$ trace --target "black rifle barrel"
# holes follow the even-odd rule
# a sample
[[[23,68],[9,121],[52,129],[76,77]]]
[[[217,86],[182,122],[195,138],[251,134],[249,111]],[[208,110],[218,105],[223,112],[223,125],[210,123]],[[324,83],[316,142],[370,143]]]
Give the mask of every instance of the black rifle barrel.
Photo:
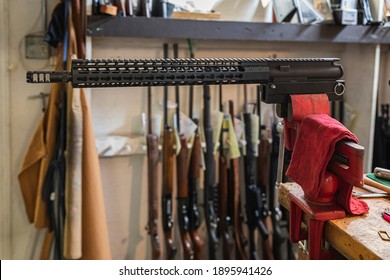
[[[71,82],[73,87],[81,88],[114,87],[161,86],[220,84],[263,84],[263,90],[262,101],[268,103],[286,103],[289,94],[304,94],[327,93],[330,101],[340,101],[345,90],[344,81],[340,80],[343,75],[343,69],[338,58],[244,58],[240,59],[230,58],[215,58],[209,59],[189,58],[168,59],[106,59],[86,60],[76,59],[72,61],[72,67],[70,72],[64,71],[27,71],[27,83],[42,83]]]

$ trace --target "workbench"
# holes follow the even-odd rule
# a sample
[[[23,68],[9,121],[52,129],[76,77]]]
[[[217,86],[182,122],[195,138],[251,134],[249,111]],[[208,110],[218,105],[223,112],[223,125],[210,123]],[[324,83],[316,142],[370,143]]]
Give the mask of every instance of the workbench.
[[[364,199],[369,206],[369,213],[361,216],[352,216],[347,214],[345,218],[327,221],[324,229],[325,239],[329,244],[333,248],[348,259],[365,260],[374,260],[383,259],[390,260],[390,241],[385,241],[380,238],[378,231],[385,230],[390,234],[390,223],[383,219],[381,213],[386,210],[390,212],[390,199],[386,198],[368,198]],[[288,210],[290,209],[289,192],[302,188],[297,183],[282,183],[279,190],[279,198],[280,204]]]

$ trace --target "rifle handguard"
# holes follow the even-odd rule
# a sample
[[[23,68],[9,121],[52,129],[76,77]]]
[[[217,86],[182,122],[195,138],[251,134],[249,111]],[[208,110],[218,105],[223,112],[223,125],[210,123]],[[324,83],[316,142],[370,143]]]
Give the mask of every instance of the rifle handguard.
[[[262,84],[262,101],[268,103],[288,103],[289,94],[304,94],[327,93],[330,101],[340,101],[345,90],[345,81],[339,80],[343,75],[343,68],[338,63],[339,59],[335,58],[230,58],[196,59],[190,58],[188,59],[108,59],[84,60],[78,59],[72,60],[71,71],[28,71],[26,77],[28,83],[44,83],[71,82],[73,87],[87,88],[106,87],[123,87],[189,85],[246,84]]]

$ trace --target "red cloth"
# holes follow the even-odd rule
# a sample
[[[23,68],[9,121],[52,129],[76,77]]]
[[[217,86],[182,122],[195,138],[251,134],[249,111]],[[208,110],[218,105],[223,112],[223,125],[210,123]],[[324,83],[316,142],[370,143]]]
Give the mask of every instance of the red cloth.
[[[286,149],[292,151],[296,140],[297,128],[297,123],[300,123],[303,119],[305,117],[312,114],[330,114],[329,100],[327,94],[296,94],[290,95],[291,101],[291,116],[287,119],[290,121],[285,121],[284,126],[285,145]]]
[[[313,114],[330,114],[329,101],[327,94],[295,94],[290,96],[291,100],[292,116],[291,116],[293,121],[297,121],[299,122],[303,120],[307,116]]]
[[[300,185],[304,191],[312,197],[317,197],[320,190],[320,182],[322,182],[326,168],[334,153],[336,143],[343,139],[352,141],[358,143],[358,138],[339,122],[326,114],[312,114],[304,118],[301,123],[298,133],[295,146],[292,155],[291,162],[286,172],[286,175]],[[343,185],[338,191],[335,198],[336,202],[351,214],[362,214],[368,212],[368,205],[364,202],[352,197],[352,186],[347,186]]]

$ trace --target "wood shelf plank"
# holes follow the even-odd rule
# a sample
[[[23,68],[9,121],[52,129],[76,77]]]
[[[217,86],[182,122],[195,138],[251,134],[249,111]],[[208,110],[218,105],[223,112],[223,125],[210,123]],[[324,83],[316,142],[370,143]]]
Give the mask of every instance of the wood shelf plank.
[[[290,42],[350,43],[367,44],[390,44],[390,28],[381,26],[342,26],[326,24],[307,25],[303,24],[277,23],[235,22],[230,21],[204,20],[168,19],[154,17],[150,18],[141,17],[99,16],[88,16],[87,36],[96,37],[127,37],[181,39],[220,40],[257,41]]]

